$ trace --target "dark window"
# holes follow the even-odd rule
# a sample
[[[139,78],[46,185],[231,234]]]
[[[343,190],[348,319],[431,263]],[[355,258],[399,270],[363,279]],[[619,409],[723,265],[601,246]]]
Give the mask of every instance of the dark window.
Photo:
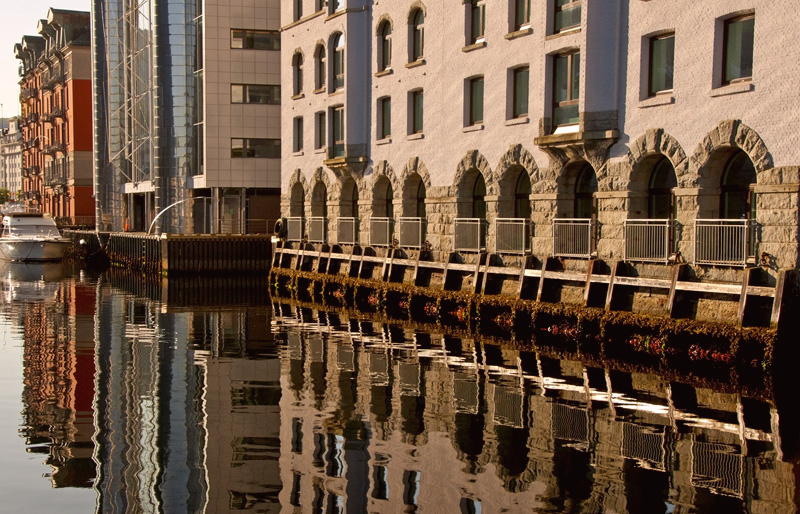
[[[261,139],[251,138],[247,139],[237,138],[231,138],[231,158],[280,158],[280,139]]]
[[[326,125],[326,113],[323,111],[321,111],[316,113],[315,117],[316,133],[315,147],[318,149],[325,147],[326,143],[327,126]]]
[[[295,0],[294,3],[294,15],[293,20],[296,21],[303,17],[303,0]]]
[[[418,471],[405,471],[403,475],[403,483],[404,487],[403,496],[403,501],[405,505],[418,505],[420,474]]]
[[[426,209],[425,204],[426,194],[426,190],[424,182],[420,179],[417,187],[416,198],[416,216],[422,218],[426,218]]]
[[[726,20],[724,28],[724,60],[723,83],[726,84],[751,78],[753,70],[754,26],[754,15],[749,15]]]
[[[410,133],[414,134],[423,133],[423,91],[419,90],[411,92],[411,128]]]
[[[673,188],[677,187],[677,178],[672,164],[669,159],[665,157],[661,157],[655,164],[651,173],[648,189],[648,214],[650,219],[668,219],[673,218]]]
[[[276,105],[280,104],[280,85],[236,84],[231,84],[231,102],[235,104],[269,104]]]
[[[474,125],[483,122],[484,112],[484,104],[483,100],[484,92],[484,80],[482,76],[469,80],[469,96],[470,100],[469,109],[469,125]]]
[[[594,202],[594,193],[596,193],[598,188],[596,175],[591,165],[587,163],[581,169],[578,174],[575,186],[574,209],[574,218],[593,218],[595,213]]]
[[[529,81],[529,67],[523,67],[513,70],[512,118],[518,118],[528,115]]]
[[[648,93],[651,96],[663,91],[671,91],[673,87],[674,53],[675,34],[669,34],[650,38],[649,84]]]
[[[280,51],[280,35],[278,31],[255,30],[239,29],[231,29],[231,48],[240,49],[274,50]]]
[[[555,9],[554,18],[555,27],[554,28],[556,33],[567,29],[581,26],[581,0],[554,0]]]
[[[384,21],[381,25],[379,32],[379,39],[378,44],[379,48],[378,57],[378,71],[383,71],[390,67],[391,63],[391,35],[392,29],[390,21]]]
[[[374,485],[372,493],[372,497],[376,499],[387,500],[389,499],[389,485],[387,479],[388,471],[386,466],[376,465],[373,469],[373,479]]]
[[[519,218],[529,219],[531,215],[531,206],[530,202],[531,188],[530,178],[525,170],[521,169],[518,176],[515,188],[515,194],[514,217]]]
[[[315,57],[315,88],[320,89],[324,87],[326,82],[326,76],[327,72],[326,65],[326,54],[324,46],[320,45],[316,48]]]
[[[333,40],[334,51],[333,70],[333,81],[334,91],[344,87],[344,82],[345,78],[344,73],[344,59],[345,43],[343,34],[337,34]]]
[[[422,58],[424,49],[424,14],[421,9],[417,9],[411,16],[412,21],[410,26],[411,38],[411,49],[410,62],[418,60]]]
[[[580,90],[580,53],[574,53],[556,56],[554,60],[554,90],[553,94],[554,100],[553,114],[554,126],[579,123],[579,115],[578,111]]]
[[[294,135],[293,150],[294,152],[298,152],[303,150],[303,117],[295,117],[293,125],[293,137]]]
[[[728,161],[723,172],[721,184],[721,217],[727,219],[738,219],[755,218],[753,210],[755,206],[751,202],[751,186],[756,183],[756,174],[754,166],[748,155],[742,151],[737,151]]]
[[[387,97],[379,99],[379,115],[380,117],[378,125],[379,128],[378,139],[383,139],[391,136],[391,98]]]
[[[301,53],[296,53],[293,57],[293,95],[298,95],[302,93],[303,87],[303,57]]]
[[[331,10],[331,12],[334,12],[344,8],[344,0],[330,0]]]
[[[469,18],[469,34],[468,41],[470,44],[474,44],[483,38],[485,33],[485,0],[468,0]]]
[[[512,25],[515,30],[519,30],[524,26],[529,25],[530,19],[531,0],[514,0],[513,23]]]
[[[486,193],[486,188],[483,176],[478,172],[476,172],[476,178],[473,186],[472,199],[472,217],[475,218],[486,219],[486,203],[485,199]]]
[[[344,108],[340,106],[332,109],[332,131],[333,153],[333,157],[341,157],[345,155],[345,137],[344,114]]]

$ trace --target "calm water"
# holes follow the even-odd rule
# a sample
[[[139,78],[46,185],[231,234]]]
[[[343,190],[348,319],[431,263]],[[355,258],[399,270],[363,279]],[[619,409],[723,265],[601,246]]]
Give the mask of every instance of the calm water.
[[[100,274],[54,265],[2,264],[0,327],[0,502],[1,512],[120,513],[159,512],[432,512],[436,513],[575,512],[587,513],[795,512],[798,500],[797,413],[774,404],[774,392],[753,398],[666,380],[655,375],[607,369],[445,334],[430,333],[287,304],[266,296],[266,279],[149,282],[117,272]]]

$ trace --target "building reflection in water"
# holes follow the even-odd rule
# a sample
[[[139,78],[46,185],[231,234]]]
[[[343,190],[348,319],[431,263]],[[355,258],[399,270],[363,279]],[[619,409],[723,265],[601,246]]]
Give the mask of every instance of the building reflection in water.
[[[796,451],[784,454],[797,438],[795,416],[779,415],[773,403],[665,380],[653,374],[615,371],[451,335],[428,333],[285,304],[263,305],[251,301],[201,305],[161,302],[165,287],[134,294],[102,275],[98,280],[69,277],[35,301],[12,301],[5,306],[25,329],[25,434],[30,450],[45,453],[53,486],[93,487],[97,492],[96,512],[411,512],[684,512],[795,512],[798,501]],[[15,286],[3,280],[6,297]]]

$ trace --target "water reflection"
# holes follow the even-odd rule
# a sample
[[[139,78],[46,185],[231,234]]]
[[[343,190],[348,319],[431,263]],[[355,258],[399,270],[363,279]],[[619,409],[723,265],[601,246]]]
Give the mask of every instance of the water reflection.
[[[227,286],[224,279],[136,284],[133,278],[114,272],[95,276],[67,269],[52,282],[45,269],[3,269],[3,321],[24,328],[22,433],[28,451],[42,455],[50,487],[94,488],[97,501],[74,508],[73,512],[349,512],[598,512],[797,511],[796,416],[766,397],[753,398],[667,380],[653,374],[610,369],[448,334],[440,334],[282,303],[270,304],[257,278]],[[19,480],[41,481],[41,474]]]

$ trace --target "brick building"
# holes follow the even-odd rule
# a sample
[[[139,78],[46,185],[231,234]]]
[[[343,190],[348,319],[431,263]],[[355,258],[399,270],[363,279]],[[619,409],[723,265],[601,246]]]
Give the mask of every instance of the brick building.
[[[90,17],[88,12],[49,9],[46,19],[40,20],[37,27],[39,36],[24,36],[14,49],[16,57],[20,60],[20,95],[21,107],[20,126],[23,138],[22,200],[28,205],[70,223],[94,225],[94,206],[92,182],[92,123]]]

